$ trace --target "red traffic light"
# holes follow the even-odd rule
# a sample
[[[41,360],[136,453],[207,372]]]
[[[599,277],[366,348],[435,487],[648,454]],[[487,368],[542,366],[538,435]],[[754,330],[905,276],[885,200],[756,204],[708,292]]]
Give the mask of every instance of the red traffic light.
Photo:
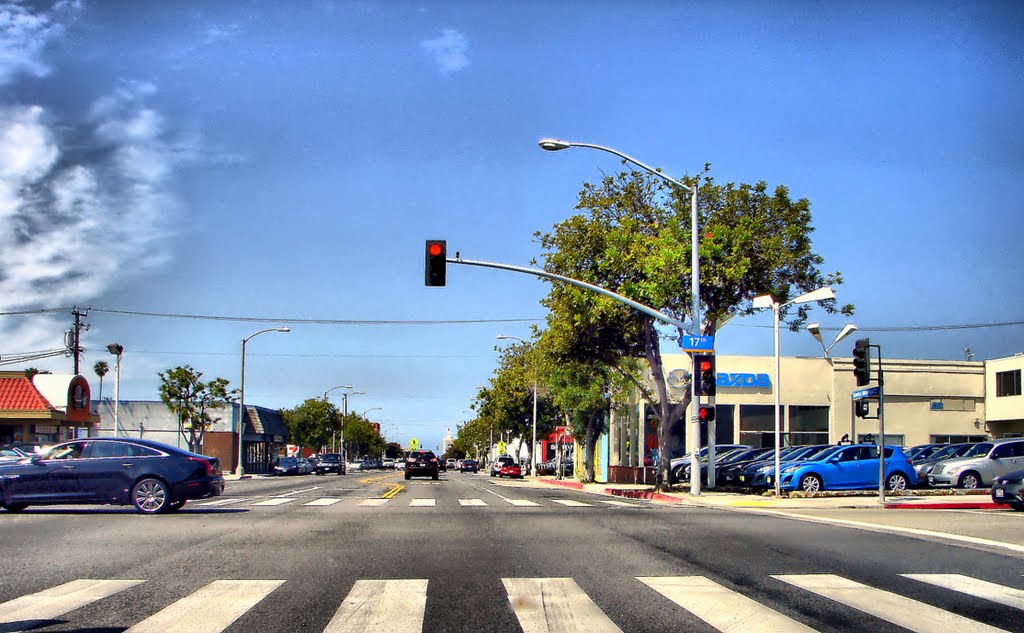
[[[705,360],[700,363],[700,371],[703,371],[702,372],[711,370],[712,366],[710,362]]]
[[[441,244],[435,242],[429,244],[428,251],[430,255],[435,257],[444,254],[444,249]]]

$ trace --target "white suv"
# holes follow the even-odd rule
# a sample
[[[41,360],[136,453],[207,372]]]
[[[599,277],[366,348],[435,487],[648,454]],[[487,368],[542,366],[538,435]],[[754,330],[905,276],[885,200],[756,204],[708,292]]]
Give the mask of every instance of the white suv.
[[[1009,472],[1024,469],[1024,438],[1008,438],[982,442],[976,445],[961,457],[938,462],[928,476],[928,484],[938,487],[957,487],[969,489],[991,486],[995,479]]]
[[[510,456],[504,455],[496,458],[496,459],[492,464],[490,470],[490,476],[493,477],[497,476],[503,466],[511,464],[515,464],[515,460]]]

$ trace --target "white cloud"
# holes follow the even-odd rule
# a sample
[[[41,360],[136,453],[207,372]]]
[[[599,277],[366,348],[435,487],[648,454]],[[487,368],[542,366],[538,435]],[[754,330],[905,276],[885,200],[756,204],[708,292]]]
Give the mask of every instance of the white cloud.
[[[78,2],[56,2],[49,11],[36,11],[20,3],[0,3],[0,86],[7,84],[20,73],[36,77],[45,77],[49,72],[49,67],[41,59],[43,51],[49,42],[63,34],[65,28],[55,20],[63,13],[76,10],[80,7]]]
[[[420,46],[429,53],[434,59],[442,73],[447,75],[460,71],[469,66],[470,62],[467,54],[468,48],[468,40],[464,34],[453,29],[444,29],[438,38],[422,41]]]

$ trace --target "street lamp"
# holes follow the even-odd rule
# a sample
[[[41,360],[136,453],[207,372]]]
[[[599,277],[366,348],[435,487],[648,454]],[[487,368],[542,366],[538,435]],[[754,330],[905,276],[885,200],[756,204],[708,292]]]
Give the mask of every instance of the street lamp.
[[[350,385],[339,385],[329,389],[324,392],[323,398],[325,402],[328,400],[328,394],[332,391],[338,389],[350,389],[353,387]],[[337,441],[336,432],[332,431],[332,452],[337,453]]]
[[[753,298],[752,307],[756,309],[763,309],[770,308],[773,312],[774,336],[774,360],[775,364],[774,379],[774,403],[775,483],[775,496],[781,495],[780,481],[781,477],[781,462],[780,458],[781,446],[780,395],[781,388],[780,377],[780,337],[779,333],[780,311],[789,305],[834,299],[835,295],[833,290],[826,286],[799,296],[783,304],[778,303],[769,295],[763,295]],[[700,470],[691,470],[692,473]],[[708,467],[713,469],[713,464]]]
[[[698,241],[698,202],[697,198],[699,182],[691,187],[617,150],[594,144],[572,142],[550,138],[544,138],[538,142],[539,146],[546,151],[557,151],[573,147],[580,147],[594,149],[610,153],[653,174],[691,194],[691,251],[692,293],[691,319],[697,335],[702,335],[700,316],[700,299]],[[687,445],[690,449],[691,457],[691,473],[700,473],[699,454],[699,447],[693,446],[699,443],[699,399],[696,381],[691,378],[691,424],[688,428],[687,437]],[[691,477],[690,496],[700,496],[700,477]],[[709,446],[708,459],[712,465],[714,461],[714,439],[710,432],[708,438]],[[667,455],[658,459],[668,459]]]
[[[286,333],[290,332],[290,328],[286,327],[279,327],[277,328],[270,328],[258,331],[242,339],[241,344],[240,398],[239,403],[238,430],[238,458],[237,473],[240,478],[244,473],[243,456],[244,421],[245,409],[244,401],[245,391],[245,359],[246,345],[249,340],[261,334],[269,332],[277,332]]]
[[[345,448],[344,433],[344,425],[347,417],[348,405],[348,395],[365,395],[365,392],[359,391],[347,392],[349,391],[344,391],[342,395],[343,399],[343,413],[341,433],[341,447],[342,461],[347,464],[347,453]],[[351,386],[346,387],[351,389]]]
[[[822,340],[820,322],[809,323],[806,327],[807,331],[821,344],[824,354],[824,358],[828,359],[830,350],[834,347],[834,345],[857,330],[858,328],[853,324],[846,324],[828,347],[826,348]]]
[[[119,387],[120,367],[122,355],[124,350],[123,346],[117,343],[112,343],[107,345],[107,349],[111,354],[116,356],[115,369],[114,421],[113,426],[113,437],[118,437],[119,419]]]
[[[536,464],[537,458],[536,454],[537,448],[537,394],[538,388],[536,370],[534,365],[533,403],[532,416],[532,441],[530,454],[531,460],[530,477],[537,477],[537,469]],[[498,335],[497,340],[515,340],[529,346],[529,342],[521,338],[507,335]]]

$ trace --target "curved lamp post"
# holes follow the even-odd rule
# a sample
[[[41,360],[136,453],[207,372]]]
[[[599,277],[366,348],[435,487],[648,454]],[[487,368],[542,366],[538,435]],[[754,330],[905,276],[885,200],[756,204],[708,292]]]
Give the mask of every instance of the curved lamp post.
[[[828,347],[825,347],[821,334],[821,328],[820,323],[816,322],[807,324],[806,329],[819,343],[823,348],[824,358],[828,359],[830,350],[834,347],[834,345],[857,330],[857,326],[853,324],[846,324]]]
[[[348,397],[351,395],[365,395],[365,392],[359,391],[344,391],[342,395],[343,399],[343,420],[340,439],[341,441],[341,448],[342,460],[347,464],[347,454],[344,442],[344,429],[345,419],[347,418],[348,406]],[[351,389],[351,386],[346,387]]]
[[[772,309],[773,313],[774,335],[774,426],[775,464],[774,485],[776,497],[781,494],[780,482],[781,478],[781,462],[780,458],[781,444],[780,395],[781,390],[780,377],[780,338],[779,333],[780,311],[790,305],[833,299],[835,295],[833,290],[826,286],[799,296],[783,304],[778,303],[769,295],[763,295],[753,298],[752,307],[756,309]]]
[[[691,318],[697,336],[702,334],[700,315],[700,299],[698,242],[698,214],[697,187],[691,187],[625,154],[614,149],[594,144],[573,142],[550,138],[544,138],[537,143],[545,151],[557,151],[573,147],[579,147],[600,150],[617,156],[670,183],[691,194],[691,247],[692,293]],[[687,444],[691,454],[691,473],[700,473],[699,454],[699,437],[699,398],[697,390],[696,381],[691,378],[691,423],[687,437]],[[690,494],[697,497],[700,493],[700,477],[691,477]],[[709,432],[709,450],[708,455],[709,463],[713,464],[715,457],[713,448],[714,440]],[[669,456],[659,456],[661,460]],[[710,473],[713,469],[709,468],[709,477]]]
[[[116,356],[115,369],[114,419],[113,430],[113,437],[118,437],[119,423],[119,416],[118,412],[119,404],[119,389],[120,367],[124,347],[117,343],[107,344],[107,348],[110,353]]]
[[[244,420],[245,410],[244,400],[245,394],[245,355],[247,342],[251,339],[261,334],[269,332],[277,332],[286,333],[290,332],[290,328],[286,327],[279,327],[277,328],[270,328],[258,331],[242,339],[241,346],[240,396],[239,405],[238,430],[238,459],[237,472],[239,477],[244,476],[243,455]]]
[[[536,461],[537,457],[537,394],[538,388],[536,372],[536,368],[534,367],[533,401],[532,420],[532,430],[531,463],[530,476],[535,478],[537,475]],[[506,335],[498,335],[497,340],[515,340],[527,345],[531,344],[527,341],[518,337]]]
[[[329,389],[324,392],[323,398],[325,402],[328,401],[328,394],[332,391],[339,389],[350,389],[353,387],[350,385],[339,385]],[[332,432],[332,452],[337,453],[337,441],[336,432]]]

